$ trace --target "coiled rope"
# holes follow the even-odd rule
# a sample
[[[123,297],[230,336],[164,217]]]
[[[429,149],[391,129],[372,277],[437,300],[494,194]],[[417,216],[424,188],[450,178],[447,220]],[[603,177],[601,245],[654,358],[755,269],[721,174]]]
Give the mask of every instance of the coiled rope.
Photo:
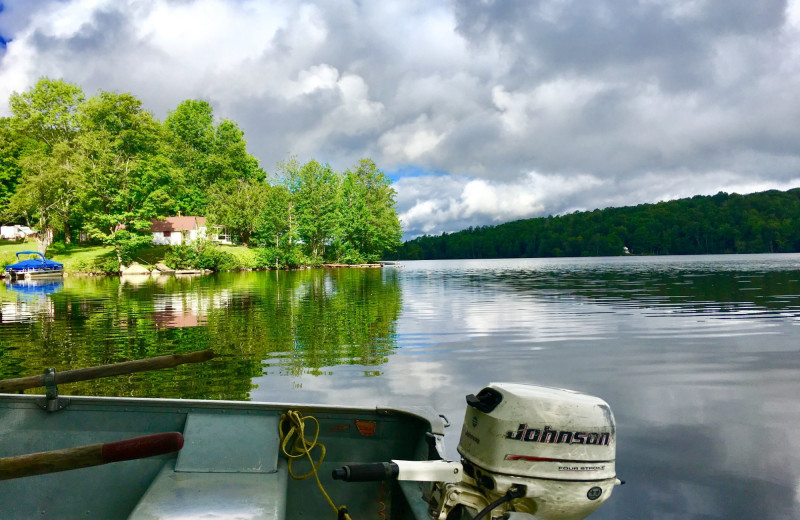
[[[313,476],[320,490],[330,506],[337,515],[337,520],[352,520],[345,506],[337,507],[322,485],[317,472],[322,465],[326,452],[325,446],[321,443],[317,442],[320,431],[319,423],[314,416],[304,416],[298,411],[290,410],[281,416],[279,431],[282,451],[288,460],[288,471],[291,477],[297,480],[307,479]],[[303,458],[307,458],[311,465],[311,469],[308,473],[300,475],[295,474],[292,466],[294,461]],[[311,421],[315,424],[316,428],[313,438],[310,442],[306,437],[305,425],[306,421]],[[315,464],[311,452],[315,448],[319,448],[320,454],[319,459]]]

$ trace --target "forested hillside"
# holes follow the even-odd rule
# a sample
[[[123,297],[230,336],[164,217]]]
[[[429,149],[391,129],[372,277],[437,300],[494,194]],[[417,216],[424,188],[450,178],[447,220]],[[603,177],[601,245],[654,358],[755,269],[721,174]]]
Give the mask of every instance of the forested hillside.
[[[720,193],[713,196],[701,196],[659,203],[574,213],[561,216],[521,220],[494,226],[484,226],[438,236],[423,236],[407,242],[392,257],[396,259],[439,259],[603,256],[623,255],[626,247],[633,254],[651,255],[682,254],[800,252],[800,187],[787,191],[770,191],[747,195]]]
[[[379,260],[384,252],[399,247],[402,233],[395,206],[395,192],[388,177],[367,157],[346,171],[335,171],[330,165],[312,159],[303,164],[290,157],[269,174],[261,168],[257,159],[248,153],[244,133],[233,120],[216,120],[210,103],[200,100],[184,100],[162,122],[155,119],[132,94],[101,91],[88,98],[79,85],[43,77],[30,90],[10,95],[11,118],[0,118],[0,223],[24,224],[38,231],[38,250],[44,254],[52,243],[72,244],[76,241],[114,246],[118,265],[127,264],[138,250],[152,244],[151,220],[178,215],[207,216],[212,229],[220,230],[245,246],[258,249],[264,265],[278,267],[318,265],[326,261],[357,263]]]

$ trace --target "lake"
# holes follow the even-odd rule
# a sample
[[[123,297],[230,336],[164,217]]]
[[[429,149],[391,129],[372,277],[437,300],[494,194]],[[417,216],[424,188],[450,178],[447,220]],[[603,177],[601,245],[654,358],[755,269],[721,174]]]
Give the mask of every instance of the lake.
[[[325,403],[372,406],[429,405],[451,420],[446,441],[450,458],[455,456],[466,396],[497,380],[570,388],[598,396],[610,403],[618,422],[617,473],[626,482],[592,519],[800,519],[800,254],[774,255],[591,258],[405,262],[398,268],[226,273],[202,277],[74,278],[43,285],[0,285],[0,379],[37,374],[50,365],[60,370],[212,347],[220,356],[206,364],[60,387],[61,393]]]

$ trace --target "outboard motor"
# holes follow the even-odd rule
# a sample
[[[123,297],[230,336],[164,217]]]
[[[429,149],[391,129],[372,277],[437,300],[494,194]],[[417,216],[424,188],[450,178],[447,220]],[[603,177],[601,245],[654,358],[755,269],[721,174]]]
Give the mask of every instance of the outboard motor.
[[[599,398],[567,390],[508,383],[493,383],[476,394],[467,396],[467,407],[458,450],[463,459],[464,476],[462,482],[440,485],[441,500],[438,518],[455,506],[453,498],[460,497],[461,506],[478,511],[510,494],[514,495],[513,510],[549,520],[579,520],[585,518],[609,498],[615,485],[619,483],[615,470],[616,426],[610,406]]]
[[[384,478],[435,482],[428,497],[431,518],[437,520],[539,519],[544,520],[580,520],[588,516],[611,496],[614,486],[621,484],[615,473],[616,422],[608,404],[599,398],[567,390],[509,383],[492,383],[477,394],[467,396],[467,407],[458,449],[462,461],[392,461],[372,468]],[[334,478],[360,481],[358,468],[345,467],[334,471]]]

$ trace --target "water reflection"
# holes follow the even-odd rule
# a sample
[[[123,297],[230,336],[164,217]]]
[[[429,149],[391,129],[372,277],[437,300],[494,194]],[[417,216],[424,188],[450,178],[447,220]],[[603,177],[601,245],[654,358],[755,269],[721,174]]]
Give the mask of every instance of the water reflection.
[[[24,279],[20,280],[6,280],[5,285],[7,292],[6,297],[0,299],[0,323],[20,322],[41,319],[53,319],[54,313],[52,302],[47,296],[60,290],[63,286],[63,279]]]
[[[57,279],[29,279],[9,280],[6,284],[6,288],[10,291],[22,295],[46,295],[55,293],[63,287],[63,279],[59,278]]]
[[[377,375],[395,345],[395,325],[401,310],[401,293],[397,277],[374,270],[309,270],[297,272],[237,273],[206,277],[68,278],[62,290],[44,295],[36,312],[18,301],[5,303],[0,340],[0,379],[39,373],[43,367],[53,366],[58,370],[90,366],[169,353],[211,348],[218,354],[211,367],[186,366],[167,373],[151,373],[72,385],[65,391],[86,394],[233,399],[247,399],[253,386],[252,379],[266,373],[291,374],[324,374],[327,367],[343,364],[363,365],[365,375]],[[2,301],[11,300],[8,287]]]
[[[184,366],[170,371],[63,387],[66,392],[88,394],[218,398],[359,405],[430,406],[447,415],[453,425],[447,432],[448,456],[455,458],[465,396],[496,380],[570,388],[600,396],[610,403],[618,420],[618,474],[628,482],[591,519],[759,518],[768,519],[800,518],[800,324],[800,255],[427,262],[407,262],[404,269],[239,273],[197,278],[66,279],[63,288],[42,297],[47,307],[5,315],[0,326],[0,377],[35,374],[48,365],[63,369],[211,347],[222,355],[205,366]],[[0,303],[20,309],[20,295],[0,286]]]

